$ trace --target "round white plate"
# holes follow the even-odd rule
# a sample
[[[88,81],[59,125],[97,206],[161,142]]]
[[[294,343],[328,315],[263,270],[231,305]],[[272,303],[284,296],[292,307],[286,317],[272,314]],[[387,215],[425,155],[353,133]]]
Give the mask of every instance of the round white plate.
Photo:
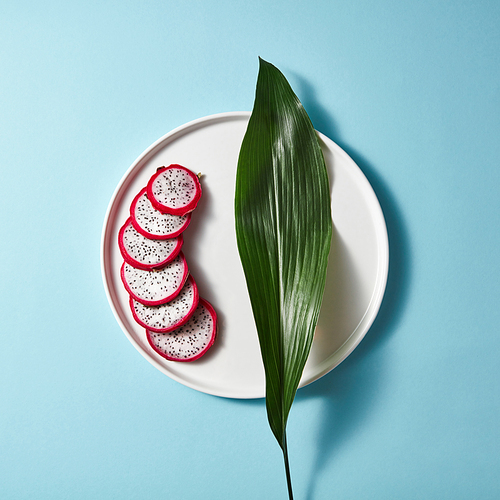
[[[199,119],[173,130],[149,147],[130,167],[118,185],[109,204],[102,233],[101,262],[104,284],[111,308],[124,333],[141,354],[158,369],[176,381],[205,393],[231,398],[256,398],[265,396],[265,378],[254,321],[236,243],[234,224],[234,198],[236,169],[240,146],[246,129],[250,112],[234,112],[215,115]],[[191,272],[199,287],[200,295],[210,301],[218,313],[219,329],[216,342],[209,352],[198,361],[188,363],[170,362],[157,355],[149,346],[143,329],[134,322],[129,307],[128,296],[120,280],[121,257],[117,241],[119,229],[128,217],[131,201],[160,165],[179,163],[202,175],[203,196],[184,235],[183,249]],[[378,312],[386,286],[389,253],[386,225],[379,203],[367,179],[348,155],[331,140],[319,133],[330,177],[334,231],[323,304],[311,352],[302,377],[301,386],[311,383],[331,370],[350,354],[367,332]]]

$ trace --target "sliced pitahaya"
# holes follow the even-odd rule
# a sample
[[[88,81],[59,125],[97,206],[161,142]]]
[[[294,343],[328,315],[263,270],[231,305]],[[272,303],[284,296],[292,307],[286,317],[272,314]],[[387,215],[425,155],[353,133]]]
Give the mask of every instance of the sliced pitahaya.
[[[178,215],[184,215],[194,210],[201,196],[202,191],[198,176],[188,169],[178,164],[173,164],[167,167],[161,167],[151,178],[148,183],[147,190],[148,197],[154,207],[161,212]]]
[[[147,188],[143,188],[133,200],[130,207],[131,221],[136,230],[143,235],[149,238],[160,239],[168,239],[176,237],[180,234],[188,227],[191,218],[191,214],[181,215],[177,215],[162,213],[153,207],[147,195]]]
[[[118,240],[121,253],[125,261],[132,266],[139,269],[150,270],[163,267],[177,256],[181,249],[183,242],[183,238],[182,234],[170,239],[150,239],[138,232],[132,224],[130,217],[120,230]]]
[[[199,297],[197,286],[191,275],[189,277],[181,291],[172,301],[161,305],[153,306],[149,306],[142,304],[130,297],[130,305],[132,313],[136,322],[145,328],[155,332],[166,332],[171,331],[187,322],[198,305]]]
[[[204,355],[213,344],[216,336],[217,326],[217,320],[215,311],[209,302],[200,298],[198,306],[187,322],[183,325],[168,333],[147,330],[147,339],[152,348],[160,355],[168,360],[175,361],[192,361],[197,359]]]
[[[121,272],[121,277],[124,285],[131,297],[143,304],[152,306],[162,304],[172,300],[179,294],[189,274],[187,264],[182,251],[178,256],[164,267],[158,270],[153,270],[149,271],[135,268],[126,262],[122,265]]]

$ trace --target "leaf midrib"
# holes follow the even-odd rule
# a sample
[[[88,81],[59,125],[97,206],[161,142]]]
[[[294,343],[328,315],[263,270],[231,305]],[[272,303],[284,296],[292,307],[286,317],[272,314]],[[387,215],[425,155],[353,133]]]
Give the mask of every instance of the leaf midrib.
[[[274,204],[273,208],[275,213],[274,221],[275,227],[275,234],[277,234],[277,254],[279,306],[279,327],[281,333],[279,337],[279,361],[280,365],[278,371],[280,375],[284,373],[284,334],[283,314],[284,306],[284,301],[283,264],[283,254],[282,250],[283,244],[283,237],[281,227],[280,210],[278,210],[279,197],[278,190],[279,185],[278,178],[279,168],[273,158],[272,168],[273,166],[273,186]],[[283,430],[285,427],[285,397],[280,398],[281,406],[281,422]],[[284,377],[280,376],[280,390],[281,394],[285,394],[285,382]]]

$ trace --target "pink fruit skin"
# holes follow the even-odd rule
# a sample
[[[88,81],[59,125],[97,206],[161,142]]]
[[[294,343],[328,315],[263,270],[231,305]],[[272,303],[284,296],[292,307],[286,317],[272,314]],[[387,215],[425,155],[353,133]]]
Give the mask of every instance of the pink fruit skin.
[[[202,193],[201,186],[198,176],[188,169],[187,168],[177,164],[172,164],[167,167],[160,167],[157,171],[150,179],[147,186],[147,192],[148,198],[154,207],[162,213],[168,213],[174,215],[184,215],[193,211],[196,207]],[[165,206],[160,203],[153,197],[152,186],[156,178],[166,170],[174,168],[184,170],[193,180],[197,187],[197,191],[192,201],[183,207],[175,208]]]
[[[193,304],[186,315],[180,320],[175,324],[170,327],[162,329],[151,328],[140,320],[137,316],[134,309],[133,304],[133,298],[131,295],[129,302],[133,317],[138,324],[148,330],[160,333],[166,333],[172,331],[186,323],[189,319],[195,310],[198,305],[199,299],[199,294],[197,286],[192,276],[189,276],[188,279],[193,285]]]
[[[217,316],[215,310],[209,302],[200,297],[199,302],[203,304],[209,312],[212,317],[213,323],[213,331],[212,336],[209,342],[206,347],[195,356],[185,359],[177,358],[169,356],[157,348],[153,343],[150,336],[149,331],[157,331],[150,328],[146,328],[147,338],[148,342],[155,352],[164,358],[170,361],[181,362],[189,362],[194,361],[198,359],[204,355],[210,348],[214,343],[216,338],[217,332]],[[184,323],[178,325],[173,329],[168,331],[172,331],[181,326],[186,322],[182,322]]]
[[[181,250],[183,243],[183,238],[182,234],[177,235],[178,242],[175,248],[168,258],[161,262],[157,264],[153,264],[149,265],[137,261],[130,256],[126,250],[123,241],[123,234],[125,230],[129,223],[132,223],[132,218],[129,218],[122,227],[119,232],[118,241],[121,254],[125,261],[135,268],[146,270],[160,269],[166,265],[171,261],[177,257]],[[141,233],[144,236],[151,239],[165,239],[163,238],[151,238]],[[137,228],[134,226],[135,230]]]
[[[180,252],[179,255],[184,265],[184,271],[181,282],[180,286],[169,296],[165,298],[154,301],[149,301],[136,296],[129,286],[125,279],[124,273],[125,261],[122,265],[120,275],[124,286],[127,291],[132,298],[141,303],[145,305],[152,306],[161,305],[166,303],[172,300],[179,294],[183,287],[189,275],[189,271],[186,260],[182,252]]]
[[[146,237],[153,239],[168,239],[173,238],[177,236],[183,232],[189,225],[191,218],[191,214],[186,214],[187,216],[185,223],[179,229],[174,232],[170,233],[166,235],[157,235],[149,233],[142,228],[137,222],[135,218],[135,210],[137,203],[139,199],[143,194],[147,192],[147,186],[138,193],[132,202],[130,207],[131,221],[134,227],[138,232]],[[184,215],[182,214],[173,214],[176,215]],[[148,195],[148,199],[151,200]]]

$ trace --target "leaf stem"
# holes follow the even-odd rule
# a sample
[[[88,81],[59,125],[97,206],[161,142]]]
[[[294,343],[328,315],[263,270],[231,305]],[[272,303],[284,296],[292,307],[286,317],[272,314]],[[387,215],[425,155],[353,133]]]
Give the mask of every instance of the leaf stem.
[[[286,431],[284,434],[283,445],[283,449],[282,447],[283,452],[285,468],[287,483],[289,498],[289,500],[293,500],[293,494],[292,487],[290,470],[289,463],[287,446],[286,437]]]

